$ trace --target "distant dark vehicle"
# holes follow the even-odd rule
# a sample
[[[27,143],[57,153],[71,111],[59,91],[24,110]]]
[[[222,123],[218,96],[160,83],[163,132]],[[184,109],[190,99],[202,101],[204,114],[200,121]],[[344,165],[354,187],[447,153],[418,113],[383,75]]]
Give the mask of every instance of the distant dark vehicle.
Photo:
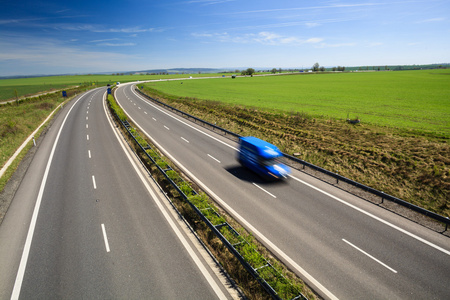
[[[280,159],[283,155],[281,151],[276,146],[255,137],[242,137],[240,140],[240,145],[237,158],[240,164],[248,168],[266,180],[274,180],[286,178],[290,172],[290,168],[281,163]]]
[[[107,83],[107,87],[110,87],[112,85],[108,84]]]

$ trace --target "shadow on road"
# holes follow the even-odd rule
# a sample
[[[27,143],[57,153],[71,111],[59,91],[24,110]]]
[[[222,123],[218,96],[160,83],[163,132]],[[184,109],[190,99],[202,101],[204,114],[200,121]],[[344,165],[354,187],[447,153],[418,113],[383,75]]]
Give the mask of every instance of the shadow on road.
[[[262,186],[270,186],[283,184],[287,184],[288,183],[284,180],[270,181],[266,180],[250,170],[244,167],[239,165],[234,165],[236,166],[230,166],[225,168],[225,170],[237,178],[243,181],[246,181],[251,183],[255,183]]]

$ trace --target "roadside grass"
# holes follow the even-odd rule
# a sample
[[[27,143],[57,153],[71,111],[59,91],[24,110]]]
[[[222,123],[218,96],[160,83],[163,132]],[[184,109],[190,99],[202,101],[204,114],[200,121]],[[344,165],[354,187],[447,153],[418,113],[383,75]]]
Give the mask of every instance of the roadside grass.
[[[149,154],[159,167],[166,169],[165,173],[180,189],[182,193],[186,195],[191,203],[193,203],[212,224],[217,225],[227,222],[239,234],[238,238],[224,226],[219,231],[231,242],[244,242],[241,247],[237,246],[239,252],[254,268],[261,267],[266,258],[279,273],[267,271],[261,271],[261,277],[274,287],[281,299],[291,299],[297,296],[300,291],[310,299],[317,299],[316,295],[293,273],[289,271],[273,257],[271,253],[238,223],[224,211],[214,205],[211,199],[192,182],[170,161],[153,145],[144,139],[140,131],[131,127],[130,131],[141,146],[149,144],[151,148],[144,151]],[[118,126],[133,149],[172,202],[174,206],[186,220],[222,266],[242,290],[248,299],[272,299],[221,241],[176,190],[144,153],[138,145],[127,133],[122,126]],[[122,109],[116,103],[112,96],[108,94],[108,103],[119,119],[123,121],[126,117]],[[125,116],[123,120],[120,116]],[[172,170],[167,170],[168,166]]]
[[[179,97],[165,94],[152,88],[160,85],[147,84],[144,89],[147,94],[181,110],[224,128],[244,136],[251,135],[261,138],[276,145],[284,152],[292,155],[296,153],[299,158],[354,180],[445,216],[450,216],[450,146],[447,138],[430,132],[363,123],[356,125],[349,124],[345,120],[329,117],[319,117],[303,112],[284,112],[279,110],[258,108],[241,105],[233,105],[219,101],[201,100],[197,98]]]
[[[181,74],[159,75],[78,75],[56,76],[48,76],[28,78],[4,79],[0,79],[0,101],[11,100],[16,98],[15,90],[18,97],[27,96],[43,92],[72,87],[88,85],[103,86],[109,84],[113,85],[117,82],[122,82],[120,83],[135,81],[154,80],[178,78],[185,78],[190,76],[195,77],[223,76],[221,74],[212,74],[207,73],[203,74]]]
[[[50,92],[54,90],[65,89],[63,88],[69,87],[65,84],[54,84],[50,85],[24,85],[10,86],[12,85],[6,86],[0,86],[0,101],[11,100],[16,99],[16,90],[17,92],[17,97],[21,98],[25,96],[29,96],[44,92]]]
[[[47,117],[51,111],[66,99],[57,93],[40,96],[36,98],[29,98],[16,102],[0,105],[0,168],[3,167],[8,160],[26,139]],[[20,162],[20,158],[18,158],[16,163],[9,167],[7,171],[2,177],[0,181],[0,190],[3,190],[4,186],[15,170]],[[80,91],[76,89],[68,90],[69,97]],[[22,151],[22,158],[26,152]]]
[[[363,123],[405,129],[413,131],[426,132],[434,136],[450,138],[450,75],[450,70],[427,70],[392,72],[364,72],[313,74],[303,74],[284,76],[247,77],[207,79],[203,80],[183,80],[181,85],[179,81],[154,82],[144,85],[150,88],[155,89],[167,95],[217,101],[235,106],[239,105],[272,111],[304,113],[316,118],[329,118],[344,120],[348,117],[352,119],[358,117]]]

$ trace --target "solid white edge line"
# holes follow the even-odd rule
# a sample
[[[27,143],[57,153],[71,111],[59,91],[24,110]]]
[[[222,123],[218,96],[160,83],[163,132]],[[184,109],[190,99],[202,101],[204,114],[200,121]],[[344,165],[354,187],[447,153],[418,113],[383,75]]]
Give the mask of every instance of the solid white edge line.
[[[156,195],[149,185],[147,181],[136,165],[132,158],[125,147],[125,146],[115,130],[113,125],[108,115],[107,118],[111,127],[125,154],[139,177],[152,198],[155,202],[167,221],[174,232],[201,272],[216,294],[219,299],[227,299],[220,288],[210,274],[180,231],[165,209],[159,198]],[[107,113],[105,105],[105,101],[103,101],[104,110],[106,115]]]
[[[329,197],[342,203],[380,222],[407,235],[413,238],[446,254],[450,256],[450,251],[442,248],[408,231],[403,229],[368,212],[360,208],[341,199],[312,185],[306,182],[291,175],[288,176],[293,179]]]
[[[92,175],[93,186],[95,190],[97,188],[96,184],[95,177],[96,176]]]
[[[106,252],[110,252],[110,249],[108,240],[106,232],[105,226],[102,222],[101,226],[103,234],[105,246],[106,248]]]
[[[284,260],[302,275],[305,280],[316,289],[320,291],[331,300],[338,299],[338,298],[313,277],[305,270],[301,267],[291,258],[280,249],[239,214],[196,177],[185,167],[180,163],[167,151],[148,134],[134,119],[129,116],[132,121],[157,147],[189,177],[198,183],[205,192],[217,202],[235,218],[239,221],[238,222],[249,230],[268,247],[277,254],[280,258]],[[212,139],[216,140],[229,147],[237,150],[236,148],[207,134],[192,126],[183,122],[172,116],[171,117],[204,134],[211,137]],[[156,107],[157,109],[170,116],[169,114]],[[125,111],[125,110],[118,101],[119,106]]]
[[[19,298],[20,293],[27,262],[30,250],[35,228],[39,211],[40,206],[42,201],[43,194],[52,162],[56,147],[63,128],[68,117],[73,108],[86,94],[85,93],[74,103],[68,112],[61,125],[52,148],[47,164],[43,177],[37,198],[35,206],[23,250],[22,255],[12,293],[11,300],[15,300]]]
[[[22,144],[15,152],[11,158],[7,161],[0,171],[0,178],[1,178],[8,168],[20,153],[25,147],[31,139],[35,136],[38,131],[52,116],[63,104],[59,104],[48,116],[39,126],[36,130],[31,133],[28,137]]]
[[[170,114],[162,109],[147,101],[139,95],[133,90],[131,90],[134,95],[139,98],[145,103],[149,105],[163,113],[170,117],[187,126],[209,137],[214,140],[215,140],[224,145],[237,151],[239,151],[238,149],[214,137],[203,131],[202,131],[195,127]],[[155,121],[157,120],[155,119],[154,119]]]
[[[220,161],[211,155],[209,154],[207,154],[208,156],[219,163],[221,163],[221,161]]]
[[[172,161],[184,172],[201,186],[202,189],[216,201],[235,218],[244,226],[247,228],[264,243],[301,274],[308,282],[311,285],[316,289],[321,291],[324,294],[330,299],[339,299],[302,268],[291,258],[287,255],[260,232],[241,216],[224,201],[211,190],[202,182],[195,177],[190,171],[181,164],[169,153],[159,144],[139,125],[130,117],[132,120],[146,136],[150,138],[155,145]]]
[[[274,198],[278,198],[277,197],[266,190],[255,183],[252,183],[252,184],[268,194]]]
[[[334,199],[367,215],[403,233],[436,249],[450,256],[450,251],[436,245],[420,237],[384,220],[349,203],[318,188],[312,185],[307,183],[302,180],[291,175],[288,176],[293,179],[306,185]],[[147,101],[133,90],[131,90],[135,95],[135,96],[139,98],[153,107],[184,124],[223,144],[238,151],[236,148],[224,142],[219,140],[184,122],[171,115],[160,108]]]
[[[390,267],[373,256],[366,252],[360,248],[351,243],[344,239],[342,239],[343,241],[354,248],[370,258],[380,264],[394,273],[398,273],[397,271]]]
[[[353,208],[358,211],[377,220],[382,223],[405,234],[427,245],[448,255],[450,255],[450,251],[447,250],[424,239],[412,233],[378,217],[341,199],[322,190],[312,185],[307,183],[302,180],[291,175],[289,177],[310,187],[348,206]],[[146,103],[165,114],[193,129],[229,147],[238,151],[238,149],[192,126],[182,121],[166,112],[162,109],[147,101],[132,89],[131,90],[134,95],[139,98]],[[146,135],[153,140],[147,133]],[[136,124],[134,120],[132,121]]]

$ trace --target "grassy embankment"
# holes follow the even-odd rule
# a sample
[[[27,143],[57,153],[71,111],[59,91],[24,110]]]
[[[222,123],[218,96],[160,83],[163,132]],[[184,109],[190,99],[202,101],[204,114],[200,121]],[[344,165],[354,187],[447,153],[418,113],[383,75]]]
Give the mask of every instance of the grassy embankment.
[[[24,141],[47,117],[59,104],[66,100],[58,93],[56,94],[50,94],[34,98],[26,99],[16,102],[0,105],[0,168],[4,166],[7,161],[14,153]],[[0,180],[0,192],[19,164],[21,159],[26,153],[31,146],[33,142],[29,142],[31,143],[23,150],[21,154],[5,173]],[[81,90],[73,89],[75,90],[68,90],[68,97]]]
[[[79,75],[57,76],[52,76],[28,78],[6,79],[0,79],[0,101],[16,99],[16,90],[18,97],[28,96],[39,93],[62,89],[74,86],[91,85],[103,86],[107,84],[113,84],[120,81],[121,83],[134,81],[153,80],[177,78],[185,78],[190,76],[194,77],[221,76],[221,74],[171,74],[169,75]]]
[[[193,229],[228,273],[235,281],[249,299],[267,299],[271,298],[229,250],[198,215],[181,195],[158,169],[157,164],[165,173],[180,189],[187,199],[200,210],[204,217],[214,225],[228,223],[238,234],[233,233],[228,226],[221,227],[220,232],[235,248],[244,259],[254,268],[263,267],[268,261],[275,268],[262,268],[258,273],[278,294],[281,299],[292,299],[301,293],[311,299],[317,299],[316,295],[294,274],[281,264],[250,234],[239,224],[223,211],[215,206],[209,197],[179,171],[175,165],[164,157],[155,146],[150,144],[150,148],[146,148],[145,152],[151,157],[155,163],[151,162],[147,155],[141,149],[149,144],[141,132],[133,127],[134,124],[130,123],[130,130],[136,140],[133,140],[122,126],[119,126],[128,142],[133,148],[159,185],[177,209],[190,224]],[[126,115],[116,102],[112,95],[108,95],[108,105],[122,122],[128,119]]]
[[[440,214],[450,216],[449,192],[450,188],[450,74],[450,70],[425,70],[421,71],[353,73],[242,78],[231,79],[189,80],[178,82],[149,83],[145,85],[145,92],[180,109],[242,135],[255,135],[276,144],[286,153],[300,153],[300,158]],[[346,123],[347,114],[351,118],[359,117],[362,121],[358,126]]]

